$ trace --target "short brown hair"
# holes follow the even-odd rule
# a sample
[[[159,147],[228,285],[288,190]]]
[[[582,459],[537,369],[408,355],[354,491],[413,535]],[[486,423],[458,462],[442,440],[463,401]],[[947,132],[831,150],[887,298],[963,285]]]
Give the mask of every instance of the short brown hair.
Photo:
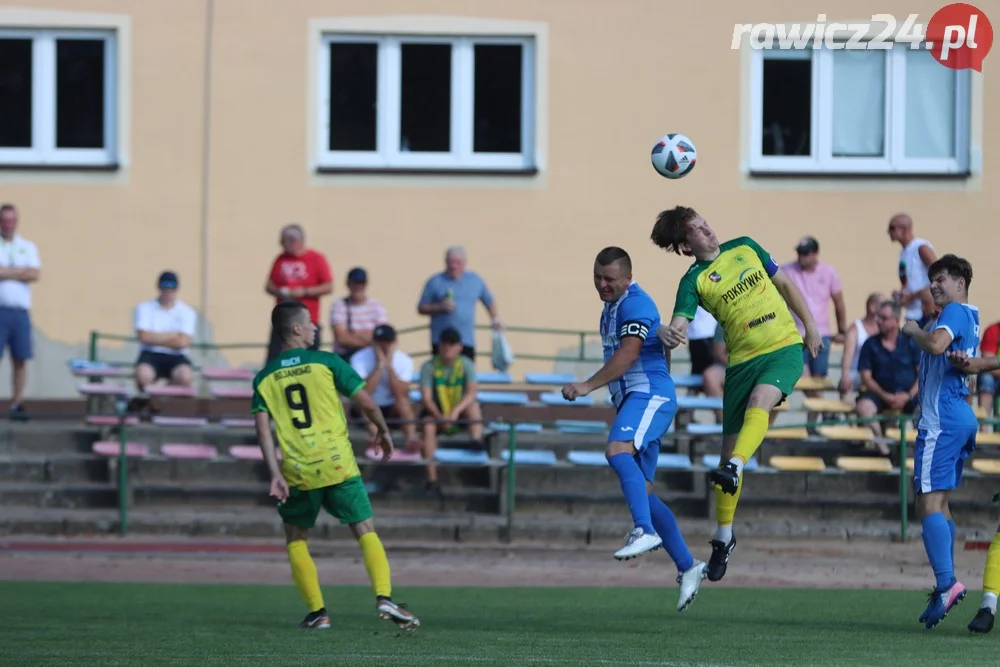
[[[939,273],[945,273],[954,278],[960,278],[964,279],[966,292],[968,292],[973,276],[973,271],[970,263],[965,259],[952,254],[946,254],[935,261],[928,269],[928,276],[932,281]]]
[[[678,254],[684,254],[680,248],[681,244],[686,242],[687,238],[686,223],[699,215],[692,207],[677,206],[672,209],[663,211],[657,216],[651,235],[652,242],[659,247]]]

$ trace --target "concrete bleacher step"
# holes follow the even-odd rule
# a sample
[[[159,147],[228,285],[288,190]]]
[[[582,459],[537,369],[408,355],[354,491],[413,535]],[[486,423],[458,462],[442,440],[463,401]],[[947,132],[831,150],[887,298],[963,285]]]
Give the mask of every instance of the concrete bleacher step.
[[[115,485],[109,482],[78,482],[56,483],[34,482],[0,482],[0,506],[11,507],[91,508],[116,506],[118,495]]]
[[[47,455],[24,455],[0,456],[0,481],[21,482],[84,482],[106,479],[107,462],[89,453],[77,453],[65,454],[60,453]]]

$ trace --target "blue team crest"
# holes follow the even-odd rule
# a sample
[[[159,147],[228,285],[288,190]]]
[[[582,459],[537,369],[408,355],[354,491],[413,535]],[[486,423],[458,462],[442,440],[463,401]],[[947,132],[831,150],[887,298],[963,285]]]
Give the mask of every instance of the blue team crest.
[[[721,280],[721,276],[718,272],[714,272],[709,275],[709,280],[715,283],[717,283]]]

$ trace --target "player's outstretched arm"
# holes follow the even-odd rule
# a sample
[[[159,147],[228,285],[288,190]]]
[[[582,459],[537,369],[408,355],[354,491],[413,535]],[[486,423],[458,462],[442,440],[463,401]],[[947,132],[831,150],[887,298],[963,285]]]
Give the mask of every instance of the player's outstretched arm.
[[[945,327],[940,327],[936,328],[932,331],[922,330],[916,321],[908,320],[904,325],[902,329],[903,334],[909,336],[920,349],[932,355],[937,355],[945,353],[953,338],[949,329]]]
[[[813,317],[803,296],[796,286],[788,278],[779,268],[770,278],[781,294],[790,309],[804,325],[806,334],[804,343],[815,358],[822,346],[822,338],[819,333]]]
[[[965,374],[976,375],[986,372],[997,373],[1000,369],[1000,356],[969,357],[964,351],[948,351],[947,357],[952,366]]]
[[[388,460],[393,455],[394,447],[389,429],[382,412],[369,393],[362,388],[352,397],[363,414],[377,429],[372,443],[381,449],[383,461]]]
[[[690,323],[689,318],[682,316],[676,316],[667,324],[661,325],[657,331],[657,335],[661,342],[666,348],[671,350],[683,344],[687,343],[686,333]]]
[[[258,442],[271,477],[270,494],[280,501],[284,501],[289,495],[289,489],[287,483],[284,479],[276,457],[275,446],[270,427],[270,414],[265,411],[254,412],[254,419]]]

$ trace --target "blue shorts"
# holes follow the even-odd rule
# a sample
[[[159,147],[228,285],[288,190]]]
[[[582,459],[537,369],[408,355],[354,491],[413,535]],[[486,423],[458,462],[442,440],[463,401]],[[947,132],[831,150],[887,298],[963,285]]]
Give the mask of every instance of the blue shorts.
[[[977,392],[980,394],[996,395],[997,378],[991,373],[982,373],[977,376]]]
[[[608,436],[608,442],[632,442],[636,452],[635,458],[646,480],[653,482],[657,464],[661,438],[668,430],[677,410],[676,401],[673,397],[660,396],[641,393],[633,393],[626,396],[619,409]]]
[[[817,377],[825,377],[828,375],[829,365],[830,349],[832,342],[832,338],[825,335],[822,339],[822,346],[816,357],[812,357],[811,353],[807,347],[803,347],[803,366],[809,370],[809,375]]]
[[[975,449],[978,424],[969,426],[944,429],[919,429],[915,446],[914,467],[914,489],[916,493],[926,493],[940,491],[949,491],[958,487],[962,478],[965,461]]]
[[[6,348],[10,348],[12,358],[19,361],[25,361],[33,358],[32,334],[29,311],[21,308],[0,307],[0,357]]]

